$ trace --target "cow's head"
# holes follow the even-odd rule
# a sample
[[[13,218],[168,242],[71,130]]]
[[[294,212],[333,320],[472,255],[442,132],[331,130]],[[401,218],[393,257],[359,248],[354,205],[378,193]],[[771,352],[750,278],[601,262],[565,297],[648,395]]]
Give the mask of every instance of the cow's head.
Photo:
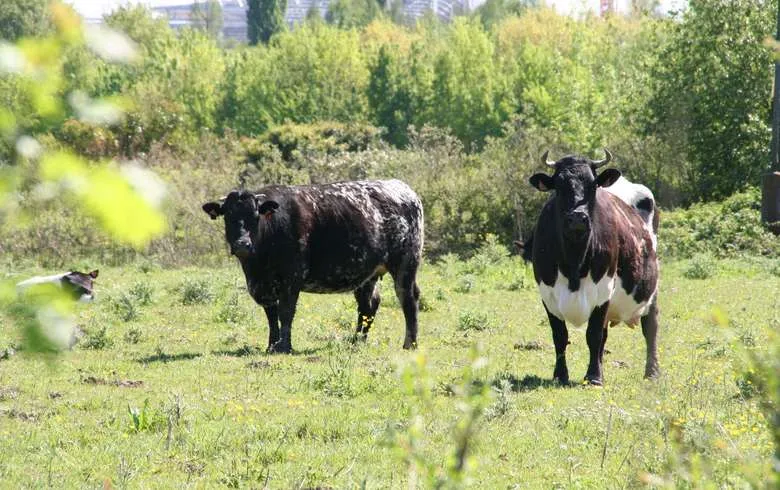
[[[543,192],[555,190],[556,215],[559,219],[559,225],[564,236],[570,240],[580,240],[589,236],[591,229],[591,213],[595,200],[597,187],[607,187],[613,184],[621,175],[617,169],[607,169],[597,175],[596,170],[610,162],[612,158],[611,153],[605,148],[605,158],[601,160],[591,160],[583,157],[573,156],[566,156],[557,161],[549,161],[547,157],[549,152],[545,152],[541,159],[546,165],[555,168],[552,176],[542,173],[535,174],[529,180],[532,186]]]
[[[231,253],[239,258],[246,258],[254,251],[260,217],[270,219],[273,214],[280,206],[276,201],[264,199],[264,196],[258,196],[246,191],[232,191],[225,198],[215,201],[205,203],[202,208],[212,219],[216,219],[220,216],[224,216],[225,226],[225,237],[230,247]]]
[[[83,302],[93,301],[94,297],[94,281],[98,276],[99,271],[97,269],[87,273],[75,271],[70,272],[62,276],[61,281],[62,287],[70,293],[74,298]]]

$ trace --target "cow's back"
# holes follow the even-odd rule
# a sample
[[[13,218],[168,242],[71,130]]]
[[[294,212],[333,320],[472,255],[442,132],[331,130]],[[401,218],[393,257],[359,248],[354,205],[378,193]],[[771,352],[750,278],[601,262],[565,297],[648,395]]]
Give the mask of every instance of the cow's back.
[[[290,187],[285,190],[291,211],[290,224],[299,248],[304,292],[332,292],[353,290],[371,277],[386,270],[409,255],[419,258],[421,254],[423,226],[422,205],[417,195],[405,184],[398,180],[383,181],[359,181],[328,184]]]

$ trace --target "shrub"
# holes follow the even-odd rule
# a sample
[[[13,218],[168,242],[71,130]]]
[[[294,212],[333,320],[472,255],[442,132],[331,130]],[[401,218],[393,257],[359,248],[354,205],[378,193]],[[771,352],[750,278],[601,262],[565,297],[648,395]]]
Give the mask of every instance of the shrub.
[[[237,324],[246,320],[249,316],[249,312],[241,305],[239,295],[233,294],[221,304],[215,316],[216,321],[223,323],[228,323]]]
[[[382,130],[366,123],[343,123],[332,121],[322,121],[317,123],[305,124],[288,123],[273,127],[256,139],[246,140],[247,161],[251,163],[259,163],[266,157],[267,145],[278,150],[283,160],[287,162],[299,162],[302,156],[308,154],[337,154],[345,152],[351,152],[364,151],[371,147],[378,145]]]
[[[146,306],[152,303],[153,288],[148,283],[142,282],[137,282],[130,288],[128,292],[131,297],[141,306]]]
[[[131,328],[125,333],[124,338],[125,342],[131,344],[138,344],[142,340],[143,336],[142,331],[137,328]]]
[[[761,198],[759,188],[749,188],[743,192],[735,194],[721,203],[696,204],[686,209],[661,214],[659,230],[659,252],[662,256],[671,257],[690,258],[697,254],[707,253],[719,257],[728,257],[746,253],[770,256],[780,255],[780,241],[760,221],[760,206]]]
[[[127,293],[122,293],[117,297],[113,298],[111,302],[113,311],[124,322],[129,322],[137,319],[140,315],[140,310],[138,306],[131,295]]]
[[[76,152],[93,159],[112,157],[118,155],[120,151],[120,143],[115,133],[110,129],[70,119],[64,122],[55,132],[56,139],[66,144]]]
[[[186,279],[181,286],[182,304],[189,305],[204,303],[211,301],[214,297],[214,293],[210,282],[205,279]]]
[[[168,418],[162,409],[151,408],[147,398],[141,408],[133,407],[128,404],[127,411],[128,411],[130,426],[129,425],[130,432],[138,433],[141,432],[158,432],[165,428],[166,424]]]
[[[683,273],[684,276],[689,279],[706,279],[710,277],[714,274],[716,266],[715,262],[711,256],[702,254],[696,256],[691,260],[687,269]]]
[[[488,329],[490,326],[488,318],[488,315],[482,312],[466,310],[460,313],[458,321],[458,329],[464,331],[471,331],[469,330],[482,331]]]
[[[99,350],[111,347],[113,344],[113,340],[108,335],[108,327],[104,325],[103,327],[88,329],[84,338],[80,345],[84,349],[88,349]]]

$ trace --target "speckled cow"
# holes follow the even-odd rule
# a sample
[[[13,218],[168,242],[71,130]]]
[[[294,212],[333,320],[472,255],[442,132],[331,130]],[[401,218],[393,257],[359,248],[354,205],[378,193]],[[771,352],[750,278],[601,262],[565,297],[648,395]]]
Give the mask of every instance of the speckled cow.
[[[357,333],[365,338],[371,327],[380,302],[376,281],[389,271],[394,280],[396,293],[402,306],[406,322],[404,349],[415,348],[417,342],[419,289],[416,282],[417,269],[420,264],[423,242],[423,208],[419,198],[412,189],[399,180],[361,181],[301,186],[268,186],[255,193],[234,191],[221,200],[204,203],[202,208],[213,219],[224,216],[225,236],[232,254],[237,257],[245,274],[248,290],[255,301],[264,308],[269,324],[268,350],[272,352],[291,352],[291,328],[299,292],[334,293],[353,291],[358,305]]]
[[[554,377],[567,384],[569,378],[565,355],[568,338],[566,322],[579,326],[587,322],[586,339],[591,354],[585,380],[591,384],[602,385],[602,361],[609,325],[623,322],[632,326],[641,321],[647,349],[645,377],[656,377],[659,373],[656,346],[658,323],[657,294],[659,267],[656,253],[658,213],[652,194],[645,186],[629,183],[617,169],[607,169],[597,175],[596,170],[611,161],[611,154],[605,150],[607,157],[599,161],[573,156],[567,156],[555,162],[547,161],[547,152],[541,159],[555,170],[552,176],[542,173],[532,175],[530,184],[542,191],[555,191],[542,210],[534,235],[533,248],[533,264],[535,276],[551,327],[556,354]]]

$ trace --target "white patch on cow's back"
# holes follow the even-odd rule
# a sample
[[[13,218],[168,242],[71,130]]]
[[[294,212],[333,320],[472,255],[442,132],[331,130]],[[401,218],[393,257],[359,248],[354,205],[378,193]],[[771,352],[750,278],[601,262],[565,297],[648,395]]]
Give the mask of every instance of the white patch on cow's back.
[[[37,276],[20,282],[15,285],[20,292],[24,290],[35,285],[46,284],[53,284],[61,287],[61,281],[63,277],[71,272],[67,272],[63,273],[49,276]]]
[[[607,316],[607,320],[612,324],[623,322],[632,327],[636,325],[641,317],[647,314],[649,307],[655,297],[655,291],[648,300],[637,303],[633,297],[636,287],[628,293],[623,286],[622,281],[618,278],[616,287],[609,306]]]
[[[595,284],[590,274],[581,280],[579,288],[575,291],[569,291],[569,281],[559,270],[555,284],[551,287],[540,281],[539,288],[542,299],[549,312],[558,318],[575,326],[580,326],[586,323],[593,310],[607,301],[612,297],[615,287],[615,278],[605,275]]]
[[[622,176],[610,186],[602,188],[617,197],[635,209],[642,219],[644,223],[644,227],[651,237],[653,250],[657,250],[657,237],[653,231],[654,207],[649,211],[637,208],[637,203],[646,198],[655,203],[654,195],[650,189],[643,185],[630,182],[631,181]]]

